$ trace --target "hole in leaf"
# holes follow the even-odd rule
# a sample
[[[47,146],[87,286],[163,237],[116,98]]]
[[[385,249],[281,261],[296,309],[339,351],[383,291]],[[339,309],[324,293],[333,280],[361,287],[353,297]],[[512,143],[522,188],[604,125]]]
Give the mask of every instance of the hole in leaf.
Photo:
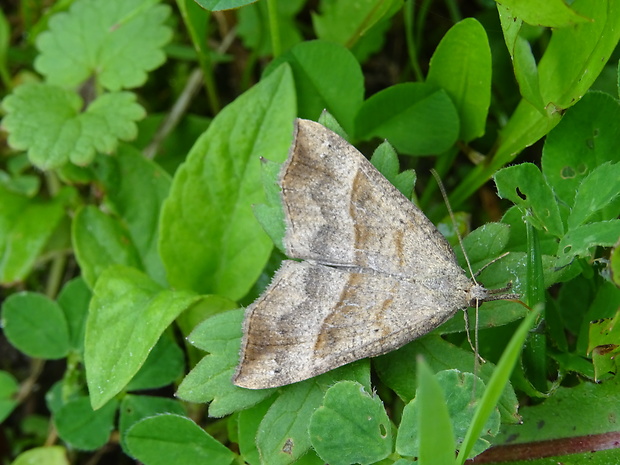
[[[588,166],[582,163],[578,165],[577,169],[578,173],[582,174],[582,175],[586,173],[588,170]]]
[[[385,426],[386,425],[381,424],[379,425],[380,433],[381,437],[385,438],[387,435],[387,430]]]
[[[570,179],[574,178],[576,174],[575,170],[571,167],[570,166],[566,166],[561,169],[561,177],[564,179]]]
[[[572,246],[570,245],[568,245],[564,247],[563,252],[565,254],[569,254],[572,248]]]
[[[292,455],[293,448],[294,444],[293,440],[291,438],[287,438],[282,448],[282,452],[287,454]]]
[[[527,198],[527,197],[517,186],[516,190],[516,194],[523,200],[526,200]]]

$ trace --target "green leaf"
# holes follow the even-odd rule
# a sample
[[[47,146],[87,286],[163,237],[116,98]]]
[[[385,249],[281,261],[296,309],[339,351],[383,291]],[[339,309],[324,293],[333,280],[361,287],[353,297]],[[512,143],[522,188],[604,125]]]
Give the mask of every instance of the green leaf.
[[[186,412],[180,402],[174,399],[152,396],[125,395],[122,399],[119,410],[120,414],[119,419],[119,427],[121,446],[126,453],[128,450],[126,442],[126,432],[135,424],[142,419],[156,415],[163,414],[175,414],[183,416]]]
[[[130,454],[141,462],[151,465],[167,465],[173,463],[208,464],[228,465],[234,460],[235,454],[189,419],[178,415],[163,414],[141,420],[129,429],[125,438],[126,444]]]
[[[71,348],[80,352],[83,350],[84,342],[85,325],[87,320],[89,303],[92,295],[84,280],[80,276],[66,283],[59,294],[57,300],[64,313],[67,322]]]
[[[282,164],[272,162],[266,159],[261,159],[261,175],[263,187],[266,195],[266,203],[253,206],[254,213],[261,226],[281,252],[285,253],[283,242],[283,238],[285,234],[285,228],[284,213],[281,200],[281,188],[279,184],[279,176]]]
[[[620,5],[611,0],[602,0],[598,2],[591,2],[587,0],[579,0],[572,3],[572,9],[593,21],[555,30],[538,67],[540,90],[547,110],[546,116],[523,98],[500,133],[499,145],[493,158],[489,163],[479,165],[473,169],[455,190],[450,194],[450,202],[455,209],[492,176],[500,168],[514,159],[516,155],[548,133],[561,120],[561,112],[556,110],[570,107],[577,102],[592,85],[618,43],[620,36]]]
[[[540,87],[544,103],[550,103],[556,108],[564,109],[570,107],[581,98],[592,85],[605,65],[620,40],[620,5],[614,0],[604,0],[593,2],[586,0],[576,0],[571,5],[572,10],[586,19],[586,21],[570,27],[553,29],[552,37],[538,66]]]
[[[18,405],[17,396],[19,389],[19,384],[15,378],[9,373],[5,371],[0,371],[0,422],[3,422],[10,415],[14,408]]]
[[[594,365],[596,378],[594,379],[598,382],[612,374],[616,374],[618,370],[618,365],[617,358],[620,351],[620,311],[612,318],[600,319],[590,322],[588,337],[588,354],[592,353],[592,360]]]
[[[620,127],[617,123],[620,119],[620,103],[608,94],[600,92],[588,92],[576,105],[568,110],[558,125],[550,132],[545,141],[541,163],[544,176],[556,195],[564,204],[571,206],[582,182],[594,169],[606,162],[620,162]],[[609,184],[613,184],[611,177]]]
[[[487,115],[490,103],[491,93],[491,53],[485,30],[474,18],[468,18],[456,24],[448,31],[439,44],[432,57],[426,82],[444,89],[449,95],[457,109],[461,122],[459,139],[467,142],[484,134]]]
[[[72,226],[72,241],[74,245],[77,260],[83,273],[83,277],[88,285],[92,289],[101,273],[110,266],[116,264],[129,266],[140,269],[141,263],[139,255],[130,238],[127,230],[117,221],[94,206],[89,205],[77,211]]]
[[[497,444],[518,444],[565,438],[571,438],[617,432],[617,420],[620,416],[620,384],[617,378],[603,383],[582,382],[575,386],[567,387],[559,386],[554,394],[539,404],[527,406],[522,406],[519,412],[522,417],[522,422],[518,425],[505,425],[497,439]],[[580,463],[588,463],[586,459]]]
[[[528,333],[533,326],[540,313],[539,307],[528,314],[516,330],[505,349],[491,377],[488,382],[482,398],[472,420],[457,457],[456,465],[462,465],[473,450],[476,441],[480,436],[484,428],[486,423],[494,410],[508,383],[511,374],[519,356]]]
[[[523,163],[518,165],[508,167],[497,172],[494,177],[500,197],[509,199],[519,207],[523,213],[530,212],[526,217],[535,227],[561,238],[564,233],[564,227],[560,215],[558,205],[553,192],[543,177],[539,169],[533,163]]]
[[[237,11],[238,16],[237,33],[242,40],[245,46],[253,50],[260,56],[273,55],[272,45],[273,39],[273,34],[270,29],[269,19],[269,10],[270,6],[268,2],[261,1],[246,6]],[[301,42],[303,38],[294,18],[304,6],[305,0],[290,0],[285,2],[275,2],[276,21],[282,50],[286,51],[296,44]]]
[[[89,104],[85,111],[81,111],[83,102],[77,94],[59,87],[47,84],[31,83],[17,87],[14,92],[3,100],[2,105],[7,114],[2,123],[4,128],[9,132],[9,144],[16,149],[27,150],[30,162],[41,170],[47,170],[60,167],[69,161],[79,165],[89,165],[93,160],[96,152],[111,153],[115,150],[119,140],[130,140],[135,138],[137,133],[136,121],[144,116],[144,109],[135,102],[137,96],[128,92],[119,92],[104,94]]]
[[[197,327],[188,338],[191,344],[211,353],[201,360],[184,379],[178,389],[177,396],[182,399],[192,402],[207,402],[212,401],[209,406],[209,416],[220,417],[256,404],[272,394],[274,389],[256,390],[245,389],[233,385],[231,380],[237,366],[241,341],[241,326],[244,314],[243,310],[239,309],[222,313],[209,318]]]
[[[387,138],[399,152],[415,155],[425,155],[442,153],[449,149],[456,141],[459,133],[459,116],[453,102],[446,92],[434,86],[423,83],[404,83],[392,86],[372,96],[365,101],[356,117],[356,133],[360,138],[369,139],[373,137]],[[413,132],[417,137],[410,137]]]
[[[560,267],[569,264],[576,257],[590,257],[592,253],[592,249],[597,246],[610,247],[616,244],[620,235],[620,219],[586,224],[570,230],[561,238],[558,248],[558,263],[555,265]]]
[[[571,230],[583,224],[594,216],[599,216],[600,212],[620,195],[620,163],[605,163],[592,170],[588,175],[581,183],[575,196],[573,207],[568,218],[568,226]],[[612,219],[618,216],[618,211],[613,211],[606,219]]]
[[[264,193],[261,185],[259,155],[281,162],[285,158],[291,139],[291,126],[294,116],[293,88],[290,72],[287,66],[283,66],[230,104],[214,119],[209,128],[195,144],[187,160],[176,172],[169,196],[165,202],[160,220],[160,251],[170,284],[176,288],[191,289],[204,294],[214,293],[236,300],[246,294],[266,264],[272,248],[271,241],[258,225],[250,205],[264,202]]]
[[[114,420],[118,403],[115,399],[102,406],[99,410],[95,411],[91,408],[90,402],[88,397],[80,397],[69,401],[59,409],[54,416],[54,423],[61,438],[73,447],[80,450],[94,450],[100,448],[107,442],[114,427]]]
[[[149,276],[162,285],[166,285],[165,270],[157,249],[159,235],[157,230],[160,212],[164,201],[169,193],[171,182],[170,176],[157,164],[149,160],[134,148],[126,145],[121,145],[115,157],[101,157],[100,163],[98,167],[98,177],[102,180],[106,193],[106,204],[120,219],[126,228],[132,243],[138,252],[141,260],[142,266]]]
[[[329,388],[325,395],[322,406],[315,411],[310,420],[309,431],[313,447],[321,458],[332,465],[347,465],[353,463],[359,463],[363,465],[374,463],[387,457],[392,451],[392,441],[391,424],[381,401],[377,396],[368,394],[362,384],[350,381],[341,381]]]
[[[311,445],[308,430],[308,425],[312,414],[320,405],[323,398],[323,391],[313,380],[294,384],[286,388],[270,407],[260,423],[256,436],[256,443],[262,462],[272,465],[286,465],[292,463],[306,453]]]
[[[401,444],[400,455],[413,455],[408,452],[414,452],[418,457],[421,465],[436,464],[441,465],[450,465],[454,463],[454,452],[456,446],[448,408],[441,386],[426,363],[420,358],[418,365],[418,388],[415,400],[408,404],[403,412],[403,416],[397,442]],[[410,430],[417,427],[419,437],[417,447],[411,447],[414,437]],[[401,431],[406,432],[408,436],[402,438],[406,441],[401,440]],[[418,414],[410,407],[417,405],[419,410]],[[405,441],[410,443],[405,448]]]
[[[328,42],[318,40],[299,43],[273,61],[266,69],[264,75],[269,77],[283,61],[288,63],[292,69],[297,96],[298,116],[316,121],[324,109],[333,115],[349,134],[353,134],[354,118],[362,102],[364,93],[364,80],[360,65],[351,52],[342,46]]]
[[[436,443],[435,452],[427,451],[428,456],[434,456],[439,451],[452,451],[459,448],[473,417],[474,411],[479,402],[485,387],[484,381],[472,374],[455,370],[441,371],[433,375],[428,366],[423,363],[432,379],[421,378],[422,364],[418,364],[418,381],[422,388],[426,385],[426,392],[421,392],[419,387],[415,398],[405,406],[396,442],[396,449],[399,454],[410,456],[422,456],[422,443]],[[484,436],[478,439],[472,455],[477,455],[491,446],[486,436],[494,436],[499,432],[500,420],[499,410],[495,410],[485,426]],[[448,419],[438,418],[444,412]],[[435,423],[441,420],[448,423],[442,425]],[[429,400],[423,400],[423,394],[429,396]]]
[[[238,441],[240,454],[245,462],[253,465],[261,463],[256,443],[256,437],[261,421],[276,398],[272,396],[252,407],[241,411],[238,416]]]
[[[510,11],[511,14],[521,19],[527,23],[533,25],[557,28],[567,27],[579,23],[587,22],[588,18],[581,16],[573,10],[562,0],[549,0],[544,2],[540,2],[536,0],[502,0],[502,6]]]
[[[105,2],[77,1],[72,4],[68,12],[63,12],[53,16],[48,23],[49,30],[39,35],[37,39],[37,46],[41,53],[35,61],[35,69],[46,77],[49,83],[65,87],[75,87],[92,77],[96,79],[97,85],[113,91],[140,86],[146,82],[148,72],[164,64],[165,56],[162,47],[172,39],[172,31],[165,24],[170,13],[170,8],[155,1],[133,0],[110,0]]]
[[[46,446],[44,447],[37,447],[26,451],[20,454],[12,463],[12,465],[31,465],[35,464],[58,465],[69,465],[69,461],[67,457],[67,452],[65,448],[61,446]]]
[[[545,114],[544,104],[540,92],[538,71],[536,61],[531,49],[530,43],[518,33],[522,30],[523,21],[514,15],[510,8],[502,4],[497,4],[498,11],[506,45],[511,57],[515,74],[521,95],[543,115]]]
[[[185,362],[184,354],[172,337],[169,333],[164,333],[157,342],[140,369],[126,386],[126,390],[130,391],[134,390],[153,389],[165,386],[173,382],[184,374]]]
[[[351,49],[373,26],[387,15],[393,14],[400,6],[400,0],[360,0],[353,5],[346,2],[333,1],[324,1],[320,3],[320,14],[312,13],[312,21],[316,34],[319,39],[337,43]]]
[[[144,363],[149,353],[163,332],[182,311],[194,303],[197,297],[186,292],[165,290],[145,275],[134,269],[118,265],[107,268],[100,276],[94,289],[86,328],[84,361],[87,373],[87,380],[93,408],[98,409],[124,388]]]
[[[239,8],[243,6],[250,5],[258,0],[194,0],[203,8],[212,11],[218,11]]]
[[[41,199],[31,199],[8,191],[0,186],[0,284],[12,284],[26,278],[52,235],[65,215],[64,208],[69,191],[65,191],[50,201],[45,201]]]
[[[57,303],[51,300],[44,295],[32,292],[22,292],[9,296],[2,305],[2,326],[5,334],[10,343],[24,353],[31,357],[46,359],[57,359],[65,357],[69,350],[69,335],[67,323],[64,313]]]
[[[374,152],[370,160],[374,167],[406,197],[411,199],[416,179],[416,173],[412,170],[408,170],[399,174],[400,167],[397,154],[393,147],[385,140]]]
[[[403,401],[408,402],[414,398],[417,386],[416,369],[417,371],[416,360],[420,356],[427,360],[434,372],[450,369],[456,369],[462,372],[472,371],[475,363],[474,353],[455,346],[435,335],[430,335],[412,342],[395,351],[380,357],[374,365],[381,380],[388,386],[396,392]],[[512,387],[506,386],[498,406],[503,422],[514,422],[518,421],[517,409],[518,405],[516,396]],[[495,368],[492,363],[487,363],[480,366],[478,375],[487,384]]]

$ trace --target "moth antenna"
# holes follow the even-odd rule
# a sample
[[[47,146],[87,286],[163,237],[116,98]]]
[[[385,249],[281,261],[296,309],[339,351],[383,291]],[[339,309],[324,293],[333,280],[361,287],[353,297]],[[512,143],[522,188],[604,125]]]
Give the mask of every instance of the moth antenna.
[[[462,251],[471,277],[475,284],[478,284],[476,280],[468,257],[463,245],[463,241],[458,228],[455,217],[450,204],[448,198],[445,188],[438,174],[434,168],[430,170],[435,179],[438,184],[441,193],[447,208],[450,217],[453,223],[460,247]]]
[[[431,172],[435,179],[438,185],[448,211],[450,217],[453,223],[460,247],[462,251],[471,277],[475,284],[478,284],[474,274],[468,257],[464,247],[462,238],[458,229],[458,226],[444,186],[438,174],[435,169],[431,169]],[[470,332],[469,321],[468,316],[466,311],[464,311],[465,327],[467,338],[470,346],[475,355],[474,370],[474,375],[477,376],[478,364],[479,361],[485,364],[485,360],[479,355],[478,328],[478,315],[479,301],[476,299],[475,314],[474,343],[472,343]]]
[[[509,255],[510,252],[506,252],[492,260],[484,265],[476,272],[474,276],[476,276],[480,275],[482,271],[492,264],[503,258],[508,255]]]

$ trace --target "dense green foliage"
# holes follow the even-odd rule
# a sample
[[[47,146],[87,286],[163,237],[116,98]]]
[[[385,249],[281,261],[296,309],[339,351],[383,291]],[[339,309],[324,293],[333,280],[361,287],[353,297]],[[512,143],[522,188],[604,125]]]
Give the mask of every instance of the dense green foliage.
[[[0,270],[1,300],[0,417],[8,450],[2,463],[65,463],[223,464],[458,464],[488,449],[487,460],[533,460],[526,463],[619,463],[620,453],[604,445],[620,442],[618,367],[620,344],[620,129],[619,76],[620,2],[614,0],[501,1],[321,0],[218,0],[70,0],[53,2],[9,2],[0,14],[0,66],[3,143],[0,161]],[[261,293],[283,258],[280,197],[275,179],[290,146],[294,117],[318,120],[344,134],[405,195],[418,204],[455,246],[458,227],[474,272],[506,252],[477,278],[489,289],[512,283],[524,303],[501,301],[483,304],[477,320],[479,353],[487,361],[479,366],[465,334],[462,313],[429,334],[375,360],[362,360],[300,383],[276,389],[246,390],[231,383],[238,360],[243,309]],[[452,224],[430,169],[443,178],[457,221]],[[455,252],[465,267],[462,249]]]

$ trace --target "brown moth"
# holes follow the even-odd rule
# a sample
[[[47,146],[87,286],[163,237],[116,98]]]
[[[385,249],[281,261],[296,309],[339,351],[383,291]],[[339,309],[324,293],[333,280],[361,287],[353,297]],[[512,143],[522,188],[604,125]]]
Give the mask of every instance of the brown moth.
[[[495,294],[466,276],[447,241],[422,212],[381,175],[363,155],[338,135],[313,121],[298,119],[295,124],[294,141],[281,171],[282,200],[286,225],[284,244],[288,256],[305,261],[284,261],[269,287],[246,311],[240,359],[233,381],[237,386],[253,389],[276,387],[304,380],[357,360],[385,354],[433,330],[460,310],[490,300],[518,298],[513,294]]]

